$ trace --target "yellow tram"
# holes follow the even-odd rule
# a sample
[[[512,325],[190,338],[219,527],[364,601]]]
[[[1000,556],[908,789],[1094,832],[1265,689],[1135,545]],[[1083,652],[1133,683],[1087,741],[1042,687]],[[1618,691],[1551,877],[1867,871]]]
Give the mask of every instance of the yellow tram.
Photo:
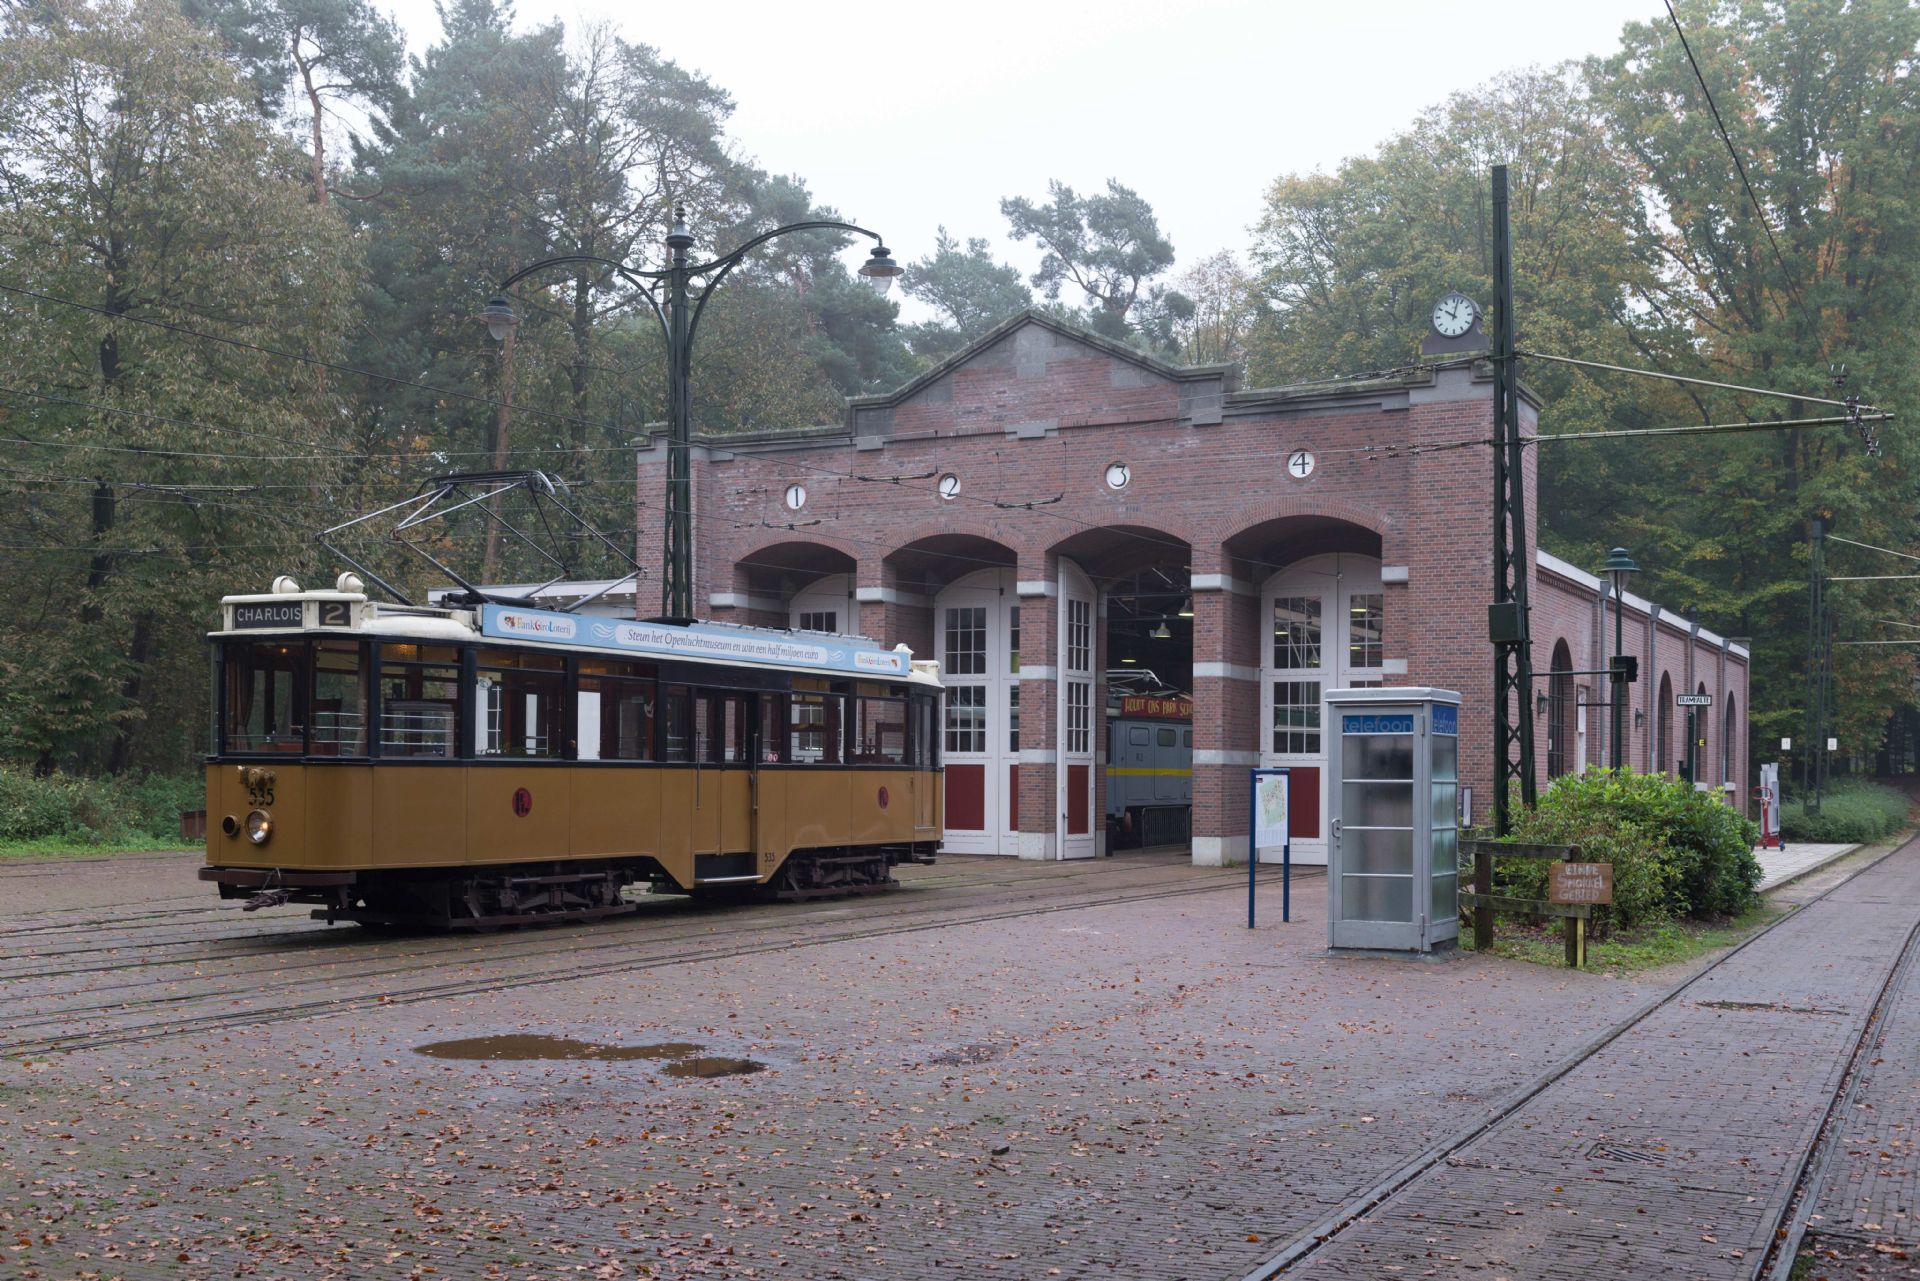
[[[283,577],[270,593],[224,597],[222,628],[211,636],[217,656],[215,750],[207,765],[207,862],[199,876],[252,906],[291,901],[317,904],[316,919],[472,928],[631,911],[621,892],[632,883],[689,894],[759,892],[795,897],[891,889],[894,864],[932,861],[943,834],[937,666],[859,637],[703,623],[642,622],[486,602],[462,609],[370,602],[355,575],[343,574],[333,591],[307,591]]]

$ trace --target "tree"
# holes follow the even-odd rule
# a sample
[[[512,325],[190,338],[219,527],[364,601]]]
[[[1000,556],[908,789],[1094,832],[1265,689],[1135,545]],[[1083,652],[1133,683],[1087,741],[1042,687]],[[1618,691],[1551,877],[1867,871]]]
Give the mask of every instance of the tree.
[[[329,197],[325,119],[336,102],[379,117],[389,112],[400,90],[402,42],[395,24],[364,0],[183,0],[183,12],[218,31],[254,84],[260,110],[269,117],[277,116],[290,98],[300,98],[308,115],[313,198],[324,205]]]
[[[1134,191],[1109,178],[1105,195],[1082,197],[1057,180],[1049,180],[1049,202],[1039,206],[1023,197],[1002,199],[1000,207],[1014,241],[1034,240],[1045,253],[1031,283],[1050,300],[1058,300],[1063,285],[1072,284],[1082,292],[1091,308],[1090,322],[1097,331],[1117,339],[1129,334],[1129,317],[1146,284],[1174,264],[1174,247],[1161,233],[1150,205]]]
[[[8,291],[0,306],[11,339],[0,355],[0,383],[13,390],[0,409],[0,428],[11,440],[0,533],[15,550],[0,562],[0,588],[15,605],[0,622],[0,753],[47,769],[59,764],[117,771],[187,759],[205,723],[201,634],[213,600],[306,561],[304,531],[343,501],[339,398],[317,370],[261,349],[335,357],[359,270],[343,225],[307,196],[300,157],[259,122],[245,87],[210,38],[192,28],[166,0],[57,0],[19,16],[0,33],[0,96],[10,107],[0,126],[0,277],[39,296]]]
[[[934,308],[941,319],[909,327],[907,339],[915,354],[934,361],[942,360],[1001,322],[1032,305],[1032,296],[1017,267],[994,262],[985,238],[969,238],[963,247],[939,227],[934,251],[909,267],[903,281],[907,293]]]
[[[1881,405],[1906,406],[1920,387],[1920,173],[1920,11],[1896,0],[1806,4],[1714,1],[1679,6],[1694,49],[1761,206],[1757,212],[1713,122],[1685,52],[1667,23],[1629,24],[1618,55],[1589,62],[1585,74],[1612,141],[1638,168],[1637,198],[1622,209],[1624,225],[1661,267],[1648,310],[1687,334],[1672,365],[1727,381],[1830,396],[1829,370],[1838,363],[1850,368],[1848,388]],[[1673,456],[1675,463],[1632,491],[1662,529],[1662,559],[1651,564],[1655,587],[1689,595],[1731,631],[1756,637],[1754,727],[1765,736],[1799,732],[1806,657],[1806,545],[1811,519],[1824,514],[1845,538],[1912,552],[1915,505],[1911,479],[1920,451],[1905,432],[1881,429],[1885,460],[1871,458],[1860,436],[1847,430],[1783,431],[1726,439]],[[1839,649],[1838,735],[1853,748],[1872,750],[1891,706],[1913,700],[1913,664],[1899,646]],[[1842,640],[1886,636],[1874,620],[1910,615],[1916,596],[1905,584],[1854,583],[1832,589]],[[1890,558],[1838,547],[1828,559],[1862,573],[1898,572]],[[1759,421],[1830,411],[1808,403],[1740,406]],[[1724,419],[1735,406],[1727,397],[1701,398],[1695,412]]]
[[[1455,95],[1369,155],[1344,162],[1335,174],[1285,175],[1270,186],[1252,250],[1257,318],[1248,340],[1253,379],[1272,383],[1392,367],[1414,359],[1434,300],[1454,288],[1488,301],[1492,276],[1489,174],[1494,164],[1510,165],[1516,306],[1527,341],[1554,351],[1629,354],[1625,335],[1647,322],[1623,328],[1654,289],[1651,252],[1630,239],[1625,222],[1633,199],[1634,173],[1604,129],[1600,112],[1573,68],[1508,74],[1479,89]],[[1562,390],[1592,396],[1571,380]]]
[[[1242,362],[1246,355],[1246,343],[1253,321],[1253,282],[1232,251],[1223,250],[1200,261],[1177,281],[1181,293],[1190,300],[1193,311],[1175,330],[1181,360],[1196,365]]]

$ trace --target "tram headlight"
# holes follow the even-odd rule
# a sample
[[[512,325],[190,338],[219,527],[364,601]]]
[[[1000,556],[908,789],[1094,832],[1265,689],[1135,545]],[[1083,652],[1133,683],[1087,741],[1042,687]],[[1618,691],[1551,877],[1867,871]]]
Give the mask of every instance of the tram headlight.
[[[246,836],[254,845],[265,845],[271,837],[273,830],[273,821],[270,814],[266,810],[255,809],[248,814],[245,823]]]

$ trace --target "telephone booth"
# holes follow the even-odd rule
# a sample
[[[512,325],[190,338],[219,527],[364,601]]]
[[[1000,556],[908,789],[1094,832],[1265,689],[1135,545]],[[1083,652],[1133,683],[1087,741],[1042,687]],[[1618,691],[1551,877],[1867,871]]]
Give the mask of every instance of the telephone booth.
[[[1329,755],[1329,941],[1332,948],[1424,952],[1453,945],[1459,930],[1459,871],[1457,814],[1459,694],[1448,690],[1414,687],[1333,690],[1326,695],[1335,740]]]

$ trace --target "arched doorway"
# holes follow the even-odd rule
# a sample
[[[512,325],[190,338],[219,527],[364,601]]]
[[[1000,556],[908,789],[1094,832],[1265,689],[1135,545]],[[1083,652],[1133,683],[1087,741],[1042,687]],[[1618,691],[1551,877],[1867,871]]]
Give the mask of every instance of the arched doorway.
[[[1548,674],[1547,701],[1547,772],[1549,778],[1557,778],[1576,771],[1575,759],[1576,721],[1577,712],[1570,649],[1566,641],[1560,640],[1554,645]]]
[[[1327,833],[1325,694],[1331,689],[1379,686],[1385,684],[1384,596],[1378,557],[1341,551],[1296,560],[1267,579],[1262,588],[1260,617],[1265,621],[1261,681],[1263,709],[1259,762],[1263,767],[1286,766],[1292,770],[1292,857],[1301,862],[1326,863]]]
[[[1670,723],[1673,695],[1670,674],[1662,673],[1652,720],[1653,772],[1668,773],[1672,769]]]
[[[1722,750],[1722,785],[1732,785],[1739,781],[1735,776],[1737,761],[1736,745],[1737,741],[1737,723],[1734,698],[1730,693],[1725,702]]]

